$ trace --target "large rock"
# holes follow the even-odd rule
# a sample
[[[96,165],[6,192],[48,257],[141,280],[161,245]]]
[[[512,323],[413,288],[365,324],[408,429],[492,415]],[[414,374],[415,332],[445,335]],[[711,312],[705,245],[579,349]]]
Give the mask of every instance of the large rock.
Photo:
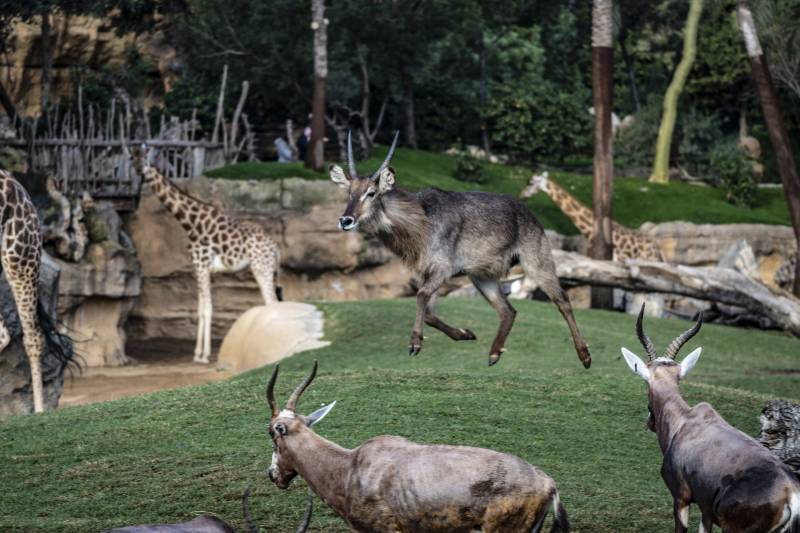
[[[271,364],[295,353],[327,346],[330,342],[322,341],[324,320],[321,312],[312,304],[293,302],[281,302],[267,306],[253,307],[237,319],[223,340],[219,353],[217,365],[219,369],[237,373]]]
[[[659,224],[645,224],[639,229],[656,240],[667,262],[693,266],[708,266],[717,264],[730,249],[741,240],[747,241],[758,259],[776,253],[789,257],[793,254],[796,247],[793,231],[790,227],[764,224],[694,224],[686,222],[670,222]]]
[[[33,412],[33,404],[29,363],[22,342],[22,332],[13,297],[4,275],[0,274],[0,312],[11,335],[12,339],[8,346],[0,353],[0,419],[10,415]],[[51,343],[46,343],[43,363],[44,409],[56,409],[63,387],[63,371],[58,360],[50,349]],[[45,255],[42,264],[39,287],[40,300],[45,312],[49,313],[55,322],[56,316],[56,309],[58,301],[59,267]],[[71,345],[68,351],[71,353]]]
[[[86,366],[114,366],[128,363],[129,359],[125,352],[126,333],[124,327],[135,301],[140,294],[142,286],[141,267],[133,250],[124,248],[111,241],[90,245],[86,255],[79,264],[57,260],[62,273],[60,286],[59,315],[77,342],[77,350],[81,355]]]
[[[146,106],[160,104],[164,94],[178,76],[181,67],[174,48],[168,44],[168,40],[158,24],[154,31],[140,34],[129,32],[119,36],[108,20],[87,16],[65,16],[56,12],[51,15],[52,68],[51,75],[51,93],[54,101],[63,96],[72,96],[74,89],[74,65],[83,65],[95,70],[106,68],[123,68],[126,64],[129,49],[135,48],[148,64],[156,66],[147,76],[161,80],[162,84],[146,96]],[[17,111],[25,115],[37,115],[40,111],[42,81],[41,54],[42,39],[39,21],[25,22],[16,19],[12,24],[10,39],[0,60],[0,78],[17,106]]]

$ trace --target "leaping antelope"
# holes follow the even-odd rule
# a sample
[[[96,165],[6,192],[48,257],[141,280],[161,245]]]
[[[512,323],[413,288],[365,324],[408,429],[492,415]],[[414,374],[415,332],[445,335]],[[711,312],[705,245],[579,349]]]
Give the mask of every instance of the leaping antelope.
[[[688,532],[689,504],[696,503],[702,512],[699,533],[709,533],[714,524],[729,532],[800,533],[800,483],[789,469],[755,440],[727,423],[709,404],[704,402],[691,407],[681,398],[678,382],[695,366],[702,348],[695,349],[678,364],[675,359],[679,349],[700,330],[701,320],[670,343],[663,355],[659,357],[650,338],[644,333],[643,324],[644,304],[636,322],[636,333],[648,356],[647,364],[624,347],[622,352],[628,367],[648,383],[648,429],[656,432],[663,455],[661,475],[673,497],[675,528],[676,533]]]
[[[494,307],[501,321],[490,351],[489,365],[495,364],[505,350],[505,343],[517,313],[501,290],[499,280],[506,276],[512,264],[519,262],[525,271],[556,305],[569,327],[577,353],[584,367],[589,368],[591,361],[589,350],[578,329],[568,297],[559,284],[549,242],[539,221],[522,202],[509,196],[480,192],[451,192],[433,188],[410,194],[395,185],[395,170],[389,166],[397,144],[398,131],[387,156],[378,169],[369,177],[357,175],[350,134],[348,138],[349,177],[338,165],[330,165],[331,180],[349,191],[349,198],[344,213],[339,219],[339,228],[345,231],[358,230],[378,238],[404,261],[419,279],[416,317],[409,344],[409,355],[416,355],[421,351],[423,339],[423,323],[438,329],[454,340],[475,340],[475,335],[469,330],[450,326],[437,317],[434,310],[437,290],[451,277],[458,274],[466,274],[486,300]]]
[[[316,376],[316,362],[309,375],[292,393],[282,410],[275,401],[274,388],[279,371],[276,364],[268,383],[266,396],[271,412],[269,431],[273,444],[272,462],[268,472],[270,478],[280,489],[286,489],[295,476],[300,475],[312,490],[345,521],[353,532],[468,532],[479,528],[485,533],[539,533],[550,507],[554,513],[553,531],[569,531],[569,524],[554,481],[539,469],[517,457],[481,448],[439,445],[421,445],[396,436],[374,437],[355,449],[348,450],[317,435],[311,428],[329,413],[335,402],[306,416],[296,413],[297,401]]]

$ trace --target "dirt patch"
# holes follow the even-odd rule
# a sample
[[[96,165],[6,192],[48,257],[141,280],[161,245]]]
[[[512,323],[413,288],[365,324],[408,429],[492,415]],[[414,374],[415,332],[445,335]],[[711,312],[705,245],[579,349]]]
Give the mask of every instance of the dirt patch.
[[[137,363],[125,366],[84,368],[81,372],[65,378],[64,389],[58,406],[65,407],[118,399],[124,397],[216,381],[229,377],[232,373],[216,370],[216,359],[209,364],[197,364],[192,362],[193,343],[168,339],[157,339],[144,342],[132,342],[127,345],[127,352]]]

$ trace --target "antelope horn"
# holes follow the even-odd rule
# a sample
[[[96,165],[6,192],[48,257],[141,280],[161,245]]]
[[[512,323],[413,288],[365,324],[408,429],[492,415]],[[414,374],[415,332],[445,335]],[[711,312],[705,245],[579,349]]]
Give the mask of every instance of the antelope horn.
[[[644,348],[648,356],[648,359],[652,361],[658,357],[654,346],[650,338],[645,333],[643,327],[643,318],[645,309],[645,305],[643,302],[636,324],[636,330],[637,336]]]
[[[357,178],[357,174],[355,161],[353,156],[352,139],[351,132],[352,131],[348,130],[347,146],[348,166],[349,164],[350,178],[355,179]]]
[[[385,159],[376,172],[373,174],[371,179],[374,180],[378,179],[380,175],[389,165],[394,154],[397,144],[399,136],[399,130],[396,130],[392,144],[389,150]]]
[[[279,414],[279,408],[275,399],[274,392],[274,387],[277,377],[279,369],[279,365],[276,364],[267,385],[266,394],[267,401],[271,409],[273,419]]]
[[[702,313],[701,313],[696,324],[673,340],[669,345],[664,353],[664,357],[675,359],[676,356],[681,347],[699,332],[702,324]]]
[[[287,402],[284,408],[291,411],[294,411],[296,407],[296,403],[307,387],[308,387],[315,377],[318,364],[316,360],[310,373],[300,385],[295,388]]]

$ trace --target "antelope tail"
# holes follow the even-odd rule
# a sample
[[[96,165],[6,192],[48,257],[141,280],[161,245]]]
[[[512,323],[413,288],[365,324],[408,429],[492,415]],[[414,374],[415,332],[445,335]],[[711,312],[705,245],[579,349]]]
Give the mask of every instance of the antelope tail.
[[[560,532],[569,533],[571,527],[565,510],[560,501],[559,493],[556,489],[551,501],[553,509],[553,523],[550,530],[550,533]]]
[[[787,533],[800,533],[800,488],[792,495],[789,505],[788,505],[791,515],[788,526]]]

